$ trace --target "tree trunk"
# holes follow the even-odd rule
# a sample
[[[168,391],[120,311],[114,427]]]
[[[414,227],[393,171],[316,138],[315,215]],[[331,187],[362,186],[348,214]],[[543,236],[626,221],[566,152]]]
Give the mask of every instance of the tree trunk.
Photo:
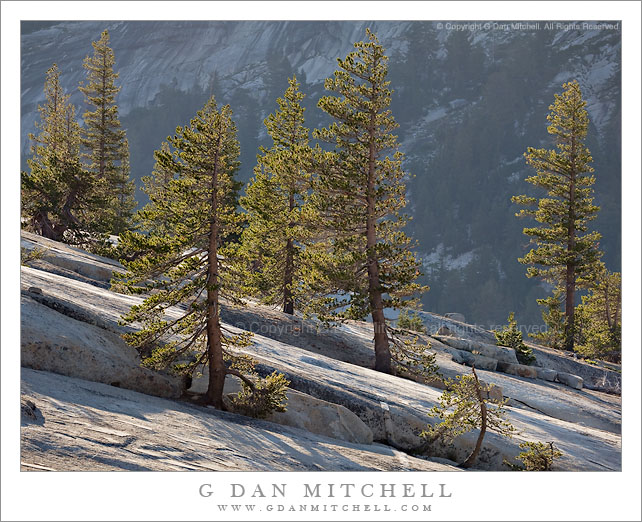
[[[565,350],[573,351],[574,347],[575,333],[575,326],[574,322],[575,310],[575,301],[576,279],[575,270],[576,264],[574,254],[576,243],[575,216],[575,191],[576,187],[575,174],[576,167],[575,166],[576,145],[574,136],[571,139],[571,153],[572,163],[570,171],[569,190],[569,220],[568,231],[567,254],[573,259],[568,259],[566,265],[566,276],[565,287],[566,291],[565,310],[565,315],[566,321],[564,346]]]
[[[576,288],[575,275],[575,268],[574,264],[567,264],[566,271],[566,292],[565,315],[566,319],[565,334],[565,350],[574,351],[575,329],[574,319],[575,317],[575,292]]]
[[[608,274],[605,274],[604,279],[604,289],[605,307],[605,311],[608,329],[612,332],[614,331],[614,327],[617,320],[617,308],[616,310],[615,321],[612,320],[610,308],[609,297],[609,279]]]
[[[483,399],[481,388],[474,368],[473,366],[472,371],[475,381],[475,388],[481,412],[481,424],[479,436],[478,436],[475,447],[469,456],[461,465],[462,468],[469,468],[473,465],[481,450],[483,438],[484,438],[487,426],[487,410],[484,398]]]
[[[100,149],[99,170],[99,178],[105,178],[106,162],[105,156],[106,140],[106,126],[105,103],[106,77],[106,57],[103,56],[102,85],[101,107],[100,105],[101,118],[100,141],[99,145]]]
[[[283,294],[283,312],[292,315],[294,314],[294,303],[292,289],[294,266],[294,243],[292,238],[288,238],[286,245]],[[291,214],[295,204],[294,195],[294,189],[291,189],[289,197],[289,210]],[[294,225],[291,222],[290,227]]]
[[[380,282],[379,267],[376,251],[377,240],[376,235],[375,188],[375,116],[373,112],[370,119],[369,134],[369,150],[367,192],[367,220],[366,227],[367,261],[369,301],[373,323],[374,331],[375,371],[392,374],[392,364],[383,306],[383,300]]]
[[[41,236],[55,241],[62,242],[66,228],[61,225],[52,224],[47,212],[43,211],[39,211],[33,220],[34,228]]]
[[[209,237],[208,268],[207,281],[207,338],[209,369],[209,383],[205,401],[220,410],[224,410],[223,397],[223,391],[226,372],[226,368],[223,360],[222,337],[220,326],[218,300],[219,296],[218,279],[218,266],[217,249],[219,232],[217,214],[217,185],[218,163],[218,153],[220,149],[221,137],[219,136],[215,155],[214,168],[212,175],[211,200],[211,219]]]

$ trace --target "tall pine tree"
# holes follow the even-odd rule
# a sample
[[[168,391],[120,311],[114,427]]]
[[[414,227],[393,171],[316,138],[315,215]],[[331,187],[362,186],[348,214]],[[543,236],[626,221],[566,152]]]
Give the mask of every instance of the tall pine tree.
[[[315,194],[315,206],[318,210],[318,222],[326,232],[326,256],[316,249],[317,265],[324,278],[319,285],[335,293],[321,301],[324,311],[335,318],[363,319],[371,314],[374,330],[375,370],[387,373],[393,373],[393,358],[399,367],[411,368],[423,351],[415,351],[415,343],[399,339],[384,315],[384,308],[406,308],[414,302],[407,299],[426,288],[416,283],[420,266],[411,249],[411,240],[402,230],[408,218],[400,213],[406,203],[404,178],[408,175],[401,169],[402,155],[398,150],[397,137],[392,133],[397,125],[389,109],[391,94],[386,76],[388,59],[376,36],[368,30],[367,41],[354,44],[355,50],[344,59],[338,59],[339,69],[325,83],[325,89],[337,94],[322,97],[317,105],[335,120],[330,126],[314,133],[316,137],[335,146],[335,151],[326,153],[317,163],[318,175]],[[425,358],[421,362],[431,367],[431,358]]]
[[[98,41],[92,43],[94,54],[86,57],[83,64],[87,74],[86,82],[80,84],[79,89],[85,96],[85,101],[89,108],[83,115],[84,123],[82,141],[87,169],[95,175],[104,201],[104,208],[98,210],[94,220],[105,232],[117,235],[127,229],[135,203],[133,202],[134,184],[129,181],[129,153],[124,131],[118,118],[118,108],[116,104],[116,95],[121,89],[114,84],[119,75],[114,70],[115,60],[113,51],[109,46],[109,32],[105,30]]]
[[[527,182],[546,191],[546,197],[515,196],[511,200],[525,207],[516,215],[534,218],[539,226],[524,228],[524,232],[536,246],[520,259],[521,263],[528,265],[527,276],[541,278],[559,289],[564,305],[564,339],[563,348],[573,351],[575,334],[574,318],[577,288],[586,287],[595,276],[595,269],[602,253],[598,250],[599,232],[588,230],[588,222],[595,218],[599,209],[593,202],[594,170],[591,166],[592,158],[589,150],[584,143],[587,133],[589,121],[579,83],[573,81],[564,84],[562,94],[555,94],[555,103],[549,107],[548,132],[554,137],[556,149],[537,149],[529,147],[525,155],[527,164],[535,169],[536,175],[526,178]]]
[[[41,121],[36,123],[36,127],[39,131],[38,135],[30,134],[32,158],[28,160],[30,172],[21,172],[22,200],[22,213],[23,221],[28,228],[41,235],[54,240],[75,243],[81,243],[86,232],[91,228],[86,215],[93,204],[93,184],[90,176],[82,169],[79,156],[80,128],[75,117],[75,107],[69,103],[69,95],[65,94],[61,86],[58,67],[55,63],[47,72],[44,90],[45,94],[45,104],[39,107]]]
[[[141,305],[133,307],[123,319],[129,323],[142,323],[142,329],[127,335],[126,340],[147,355],[146,364],[190,374],[199,365],[209,365],[209,385],[205,401],[223,410],[223,387],[226,374],[238,375],[253,390],[258,386],[242,372],[251,371],[246,358],[234,356],[230,350],[233,345],[247,345],[250,335],[234,335],[223,331],[220,322],[219,308],[221,298],[239,302],[238,281],[234,274],[234,249],[232,244],[221,245],[223,237],[239,232],[242,217],[237,211],[236,202],[229,194],[234,194],[237,186],[234,175],[238,167],[239,146],[230,107],[226,105],[219,110],[213,96],[187,127],[177,127],[175,136],[167,139],[174,151],[163,150],[156,154],[158,171],[175,173],[160,193],[152,193],[150,203],[140,211],[141,219],[150,225],[146,233],[126,232],[120,236],[127,251],[139,251],[144,253],[135,260],[124,262],[128,272],[123,279],[124,285],[132,292],[155,290]],[[280,392],[283,388],[283,381],[273,376],[265,389]],[[165,312],[171,305],[182,312],[169,318]]]
[[[309,131],[304,126],[304,109],[301,105],[304,95],[300,92],[297,80],[293,76],[283,97],[277,100],[279,109],[263,121],[273,142],[271,149],[262,148],[254,172],[254,177],[240,202],[248,214],[248,225],[242,236],[243,249],[252,266],[246,281],[250,291],[258,293],[266,304],[281,306],[284,313],[293,314],[295,309],[304,305],[302,278],[305,267],[304,243],[311,235],[305,222],[306,202],[310,187],[311,151],[308,142]]]

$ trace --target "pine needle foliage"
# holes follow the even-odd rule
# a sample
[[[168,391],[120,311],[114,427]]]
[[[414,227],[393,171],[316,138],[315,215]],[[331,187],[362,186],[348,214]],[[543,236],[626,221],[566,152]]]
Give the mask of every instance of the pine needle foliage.
[[[534,218],[538,226],[524,228],[524,232],[536,246],[518,261],[527,265],[527,277],[538,277],[562,290],[564,309],[564,349],[573,350],[575,332],[574,316],[576,289],[585,287],[590,283],[594,268],[601,255],[598,249],[599,232],[589,230],[588,223],[596,217],[600,208],[593,203],[594,170],[591,166],[592,157],[585,143],[589,121],[579,83],[574,81],[563,84],[563,93],[555,95],[555,103],[549,107],[548,130],[555,140],[556,149],[538,149],[529,147],[525,155],[527,164],[535,169],[536,173],[525,181],[546,192],[546,197],[539,198],[523,195],[513,197],[512,201],[524,207],[516,216]]]
[[[136,205],[134,198],[134,184],[130,181],[128,145],[118,117],[118,107],[116,103],[116,96],[121,89],[114,83],[119,74],[114,71],[115,61],[113,50],[109,47],[110,37],[106,29],[98,41],[92,43],[93,55],[85,58],[83,65],[87,74],[85,82],[81,82],[79,89],[84,95],[88,108],[83,115],[84,121],[82,133],[83,157],[87,170],[93,174],[104,202],[103,206],[95,211],[94,222],[105,233],[118,235],[129,227],[131,216]]]
[[[577,339],[575,351],[586,358],[606,360],[617,363],[621,362],[621,318],[622,314],[621,305],[621,274],[617,272],[613,273],[602,267],[595,282],[588,294],[582,297],[582,302],[577,308]]]
[[[100,205],[101,201],[95,197],[95,185],[91,176],[83,170],[80,160],[80,129],[75,116],[75,107],[69,103],[69,95],[65,94],[60,82],[60,74],[57,64],[53,65],[47,72],[44,88],[45,104],[39,107],[40,121],[35,123],[39,134],[30,134],[32,157],[28,160],[29,172],[21,172],[21,211],[23,224],[27,229],[50,239],[72,243],[83,243],[92,226],[89,214],[92,209]]]
[[[375,370],[392,374],[395,364],[417,369],[425,363],[429,369],[434,361],[426,346],[403,337],[384,317],[384,308],[401,309],[416,305],[415,296],[428,288],[416,282],[420,272],[420,264],[411,250],[415,243],[402,231],[409,218],[401,212],[406,204],[405,179],[409,176],[402,168],[403,155],[398,149],[397,136],[392,133],[398,127],[390,110],[391,92],[387,78],[388,58],[374,33],[367,29],[366,40],[354,44],[354,50],[343,59],[338,59],[338,69],[325,83],[325,88],[333,94],[322,97],[317,105],[334,120],[328,127],[315,131],[315,138],[335,146],[333,150],[316,156],[317,177],[315,181],[314,202],[319,236],[310,254],[318,271],[309,281],[312,288],[326,296],[315,301],[317,316],[323,320],[332,321],[372,317],[374,334]],[[415,366],[417,358],[423,361]]]
[[[242,235],[242,250],[248,261],[246,284],[248,292],[260,297],[264,304],[280,306],[284,313],[293,314],[295,310],[305,307],[307,300],[303,281],[308,265],[304,247],[311,235],[307,200],[311,185],[311,168],[312,151],[308,143],[309,131],[304,125],[304,108],[300,105],[305,96],[299,90],[300,83],[293,76],[282,98],[277,99],[279,108],[263,121],[273,142],[271,149],[261,148],[253,178],[247,188],[245,196],[240,199],[241,206],[246,210],[248,223]]]
[[[522,333],[519,329],[516,320],[514,316],[514,312],[510,312],[507,320],[508,324],[501,329],[494,331],[497,345],[512,348],[515,350],[519,363],[526,365],[530,365],[534,363],[536,359],[531,348],[524,344]]]
[[[482,448],[482,444],[486,431],[490,430],[510,438],[517,431],[507,419],[504,407],[507,401],[489,398],[488,387],[480,383],[473,367],[472,373],[467,375],[460,375],[446,381],[447,388],[440,397],[439,404],[430,409],[429,415],[442,421],[434,425],[429,425],[427,429],[421,433],[421,437],[425,439],[428,447],[438,441],[442,443],[449,443],[457,437],[474,429],[480,429],[474,450],[460,466],[467,468],[473,465]]]
[[[560,458],[564,453],[555,448],[553,442],[544,443],[538,442],[525,442],[519,444],[520,449],[526,450],[517,455],[517,459],[521,460],[523,464],[523,470],[528,471],[551,471],[555,460]]]
[[[226,375],[236,375],[253,390],[258,389],[252,377],[252,362],[248,357],[236,354],[233,349],[250,345],[251,334],[226,332],[220,323],[219,309],[221,298],[233,303],[242,303],[235,263],[236,249],[233,243],[222,243],[225,236],[239,233],[242,219],[233,198],[237,185],[234,176],[238,166],[239,146],[236,136],[236,127],[228,104],[219,109],[213,96],[187,126],[176,128],[176,135],[168,138],[169,146],[156,153],[157,168],[172,174],[161,191],[150,193],[151,202],[139,211],[140,217],[149,227],[146,232],[126,232],[120,235],[126,251],[141,253],[135,260],[123,262],[128,271],[117,284],[131,293],[148,293],[143,303],[135,306],[123,318],[124,324],[139,325],[139,329],[125,335],[126,340],[146,355],[144,363],[155,368],[170,368],[176,372],[190,374],[199,366],[207,365],[209,370],[209,385],[205,400],[217,408],[223,409],[223,386]],[[276,393],[285,386],[284,381],[269,377],[262,387]],[[263,392],[255,396],[265,402]]]
[[[566,326],[566,319],[563,306],[564,294],[564,289],[558,286],[554,287],[552,295],[542,299],[537,299],[537,303],[542,307],[542,319],[547,327],[546,331],[528,334],[529,336],[550,347],[560,350],[564,348]]]
[[[402,310],[400,313],[396,323],[397,328],[419,333],[426,333],[427,330],[421,318],[418,314],[414,313],[410,313],[406,310]]]

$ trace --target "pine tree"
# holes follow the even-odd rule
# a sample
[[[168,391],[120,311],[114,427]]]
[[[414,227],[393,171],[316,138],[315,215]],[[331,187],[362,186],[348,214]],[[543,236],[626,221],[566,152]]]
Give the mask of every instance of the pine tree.
[[[536,170],[536,175],[529,177],[526,181],[546,191],[546,197],[539,199],[522,195],[513,197],[513,201],[525,207],[516,215],[533,217],[540,225],[529,228],[524,228],[524,232],[536,246],[518,261],[528,265],[527,277],[539,277],[563,290],[564,314],[564,349],[573,350],[575,333],[574,314],[577,288],[585,287],[593,275],[595,266],[601,254],[598,249],[599,232],[588,230],[588,222],[595,218],[599,209],[593,202],[594,170],[591,166],[592,158],[589,150],[584,144],[589,122],[579,83],[574,81],[563,84],[564,93],[555,95],[555,102],[550,108],[548,132],[554,136],[557,150],[529,148],[525,156],[527,163]]]
[[[519,448],[525,450],[516,457],[523,462],[523,467],[513,465],[509,464],[510,467],[516,470],[535,471],[549,471],[551,470],[555,460],[563,456],[562,452],[555,448],[553,442],[545,443],[528,441],[519,444]]]
[[[300,106],[305,94],[300,93],[298,80],[293,76],[283,97],[276,100],[280,108],[263,121],[273,142],[271,149],[261,148],[253,178],[240,202],[248,214],[248,225],[242,236],[243,249],[254,268],[248,273],[247,284],[251,292],[258,293],[266,304],[281,306],[284,313],[293,314],[295,309],[303,305],[303,294],[302,275],[306,268],[303,244],[311,236],[305,221],[307,195],[310,188],[311,150],[308,144],[309,131],[304,126],[304,108]]]
[[[409,311],[404,309],[400,313],[397,319],[396,324],[397,328],[402,329],[413,331],[419,333],[427,333],[427,330],[421,318],[416,312],[411,314]]]
[[[82,237],[90,227],[84,216],[93,203],[93,185],[90,177],[81,167],[79,154],[80,128],[75,117],[75,107],[69,103],[69,95],[65,94],[60,83],[58,66],[54,64],[47,72],[44,90],[46,99],[44,105],[39,107],[41,121],[36,123],[36,128],[40,131],[38,135],[30,134],[32,158],[28,162],[31,172],[21,172],[22,200],[22,217],[27,227],[37,233],[53,240],[71,242],[82,242]]]
[[[151,200],[155,197],[161,197],[168,186],[170,181],[174,178],[176,173],[167,167],[171,162],[167,161],[167,157],[171,157],[171,151],[169,143],[163,142],[160,149],[153,154],[156,160],[151,176],[146,176],[142,178],[143,186],[143,191]]]
[[[142,191],[148,196],[149,200],[152,205],[162,202],[169,188],[170,181],[175,178],[176,174],[172,160],[172,152],[168,142],[163,142],[160,149],[154,152],[154,156],[156,160],[151,176],[146,176],[141,179],[143,186]],[[154,214],[151,220],[146,219],[147,212],[138,212],[135,216],[137,223],[137,228],[143,231],[149,231],[154,229],[156,233],[171,233],[171,227],[169,227],[169,215],[164,215],[158,216]],[[130,252],[129,255],[138,255]]]
[[[141,305],[135,306],[123,318],[126,323],[141,322],[142,329],[126,335],[126,340],[147,355],[145,364],[189,374],[198,366],[207,364],[209,368],[209,385],[205,400],[219,409],[223,408],[223,387],[226,374],[238,375],[262,400],[280,394],[285,386],[282,376],[271,375],[266,385],[256,384],[244,374],[252,371],[247,357],[234,356],[230,347],[248,345],[250,334],[233,335],[224,332],[220,324],[219,307],[222,297],[234,302],[241,301],[233,262],[235,254],[233,245],[221,245],[223,236],[238,232],[242,217],[230,195],[236,188],[234,175],[238,167],[239,146],[230,107],[226,105],[219,110],[213,96],[187,127],[177,127],[175,136],[167,139],[174,151],[162,151],[156,155],[159,170],[176,173],[166,185],[160,197],[152,194],[152,201],[140,211],[143,220],[152,225],[146,233],[126,232],[120,237],[128,250],[138,250],[144,253],[135,260],[124,262],[128,272],[123,279],[124,285],[132,292],[155,290]],[[170,306],[181,307],[181,314],[168,317],[165,312]],[[277,407],[267,399],[269,408]],[[262,395],[258,390],[269,390]],[[153,223],[162,223],[156,228]]]
[[[393,358],[398,366],[412,366],[415,355],[414,344],[397,339],[398,331],[389,325],[384,315],[384,308],[404,308],[417,303],[406,299],[426,289],[415,282],[421,266],[411,251],[411,240],[402,230],[408,218],[400,213],[406,203],[404,178],[408,175],[401,168],[402,154],[398,151],[397,138],[392,132],[397,126],[389,108],[392,95],[386,78],[388,60],[375,35],[368,30],[366,42],[358,42],[344,60],[338,59],[339,69],[325,83],[325,89],[337,94],[321,97],[318,106],[335,120],[330,126],[315,132],[315,137],[335,145],[335,151],[326,153],[316,163],[319,174],[315,189],[315,206],[318,211],[318,224],[326,230],[326,256],[316,251],[318,269],[322,275],[317,284],[335,293],[320,302],[323,306],[318,316],[330,315],[334,319],[362,319],[371,314],[374,328],[375,370],[387,373],[393,372]]]
[[[542,318],[548,330],[540,332],[529,334],[529,336],[550,347],[557,349],[563,349],[565,341],[565,315],[562,304],[564,297],[564,289],[557,284],[553,289],[552,294],[545,298],[535,300],[537,304],[543,307],[542,312]]]
[[[85,96],[85,101],[89,107],[83,116],[84,122],[82,141],[87,170],[95,175],[104,201],[104,209],[98,209],[94,220],[101,227],[103,232],[118,234],[128,227],[133,209],[134,184],[129,181],[129,153],[124,131],[118,118],[118,108],[116,104],[116,95],[121,89],[114,84],[119,75],[114,70],[115,60],[113,51],[109,46],[109,32],[105,30],[98,41],[92,43],[94,54],[85,58],[83,65],[87,72],[86,82],[80,84],[79,89]]]
[[[577,308],[576,351],[585,357],[621,362],[621,274],[617,272],[611,274],[605,267],[601,266],[594,284],[587,295],[582,296],[582,302]]]
[[[130,179],[129,146],[129,141],[125,138],[122,143],[122,147],[120,153],[120,163],[112,179],[112,201],[113,215],[111,231],[114,235],[118,235],[132,226],[132,216],[137,204],[134,197],[135,191],[135,185],[134,181]]]
[[[514,312],[510,312],[507,320],[508,324],[500,330],[494,331],[497,345],[513,348],[515,350],[516,356],[520,364],[529,365],[533,364],[537,358],[533,354],[532,349],[524,344],[522,333],[518,327],[517,322],[514,316]]]
[[[459,375],[446,381],[446,389],[439,398],[439,404],[429,411],[430,416],[438,418],[442,421],[435,425],[430,425],[419,435],[427,441],[418,450],[423,453],[433,444],[437,442],[445,443],[453,440],[460,435],[474,429],[480,429],[474,449],[460,466],[464,468],[471,468],[481,451],[483,441],[486,431],[490,430],[501,435],[511,438],[516,431],[514,427],[506,418],[505,406],[509,399],[498,400],[490,397],[488,385],[480,382],[473,367],[470,375]]]

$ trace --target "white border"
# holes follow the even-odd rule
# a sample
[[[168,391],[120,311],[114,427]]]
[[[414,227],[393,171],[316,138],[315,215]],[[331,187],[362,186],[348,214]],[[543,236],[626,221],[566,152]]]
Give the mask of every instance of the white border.
[[[438,508],[426,518],[444,520],[640,520],[640,342],[639,337],[640,285],[640,2],[2,2],[2,159],[2,253],[2,520],[186,520],[212,520],[221,518],[208,500],[197,498],[197,487],[204,482],[245,482],[278,483],[325,482],[445,482],[455,495],[454,502],[432,503]],[[624,326],[623,473],[548,473],[544,474],[478,473],[287,473],[66,473],[53,476],[46,473],[19,473],[18,391],[19,387],[19,261],[18,256],[19,160],[20,140],[17,124],[20,120],[19,85],[20,20],[77,19],[178,20],[281,20],[337,19],[440,20],[623,20],[623,220]],[[352,520],[392,520],[390,514],[378,515],[342,515]],[[342,514],[327,514],[317,519],[307,512],[290,519],[341,520]],[[284,515],[274,512],[269,520],[282,520]]]

